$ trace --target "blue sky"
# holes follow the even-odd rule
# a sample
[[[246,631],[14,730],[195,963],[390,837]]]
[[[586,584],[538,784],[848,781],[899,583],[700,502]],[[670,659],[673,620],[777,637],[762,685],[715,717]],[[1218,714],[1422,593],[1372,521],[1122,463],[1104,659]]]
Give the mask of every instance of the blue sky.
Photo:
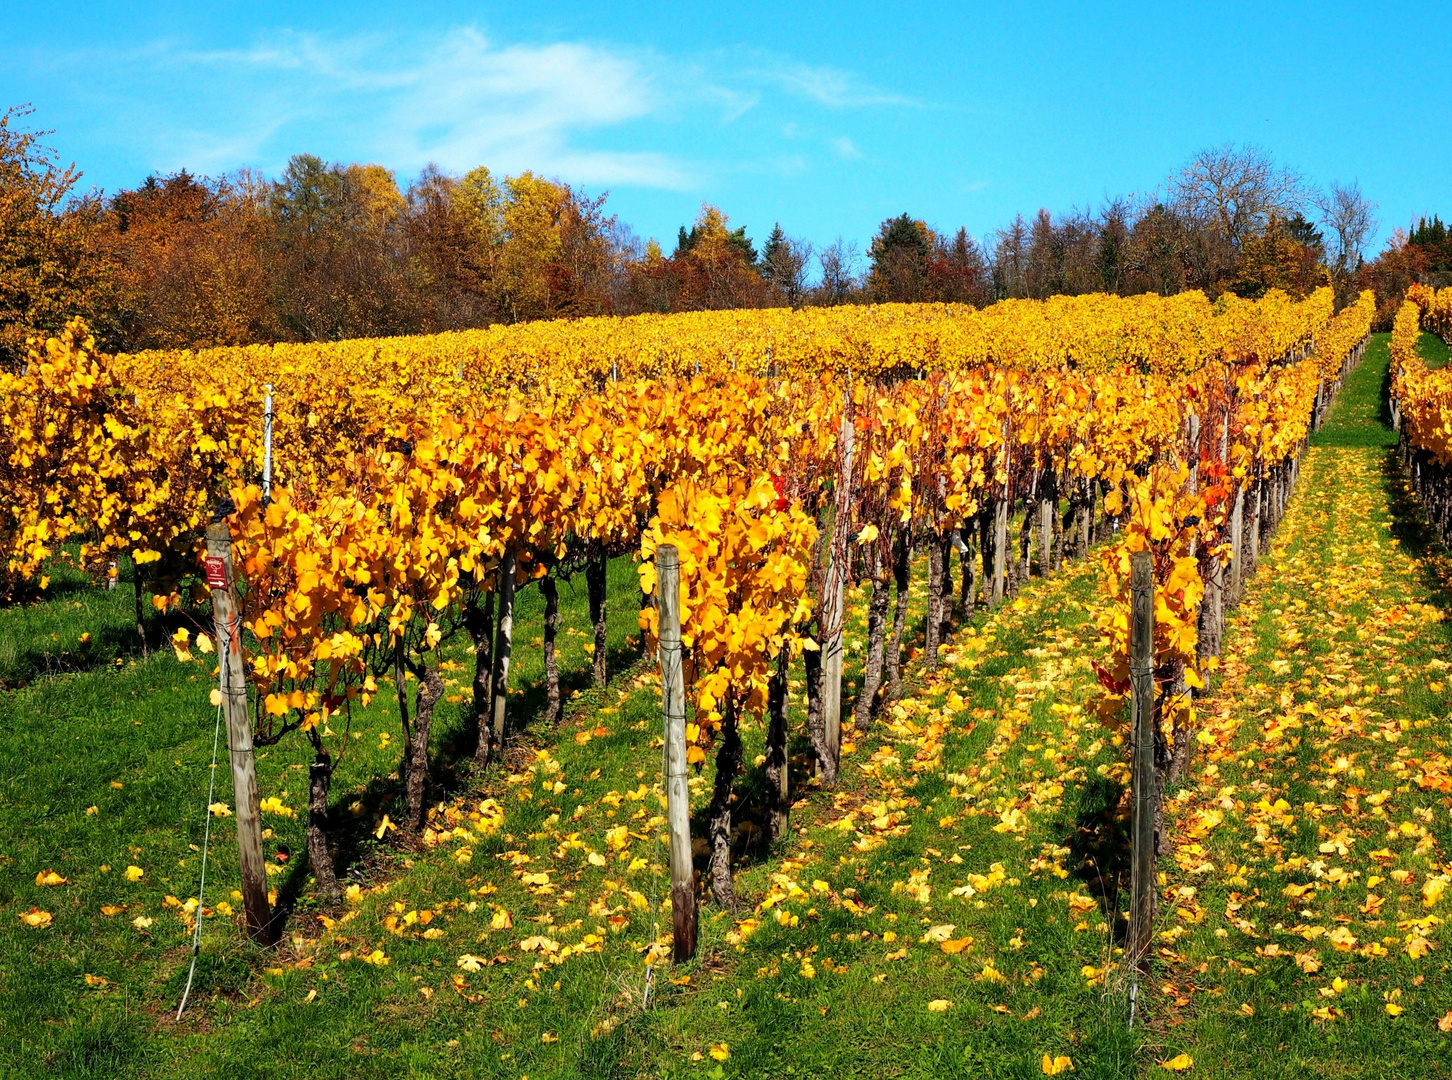
[[[1078,4],[992,5],[441,3],[125,3],[72,0],[65,4],[24,4],[7,13],[7,62],[0,70],[0,105],[32,102],[34,126],[56,129],[49,142],[105,191],[134,185],[151,171],[226,172],[245,165],[275,176],[293,152],[384,164],[405,180],[429,160],[458,172],[481,163],[506,174],[529,168],[610,197],[608,206],[641,235],[669,240],[709,200],[760,240],[775,222],[820,245],[840,235],[864,246],[882,219],[906,211],[942,229],[963,225],[978,237],[1042,206],[1056,213],[1155,188],[1197,149],[1230,141],[1257,143],[1316,182],[1357,180],[1379,206],[1380,236],[1422,213],[1452,214],[1452,72],[1442,48],[1452,30],[1452,4]]]

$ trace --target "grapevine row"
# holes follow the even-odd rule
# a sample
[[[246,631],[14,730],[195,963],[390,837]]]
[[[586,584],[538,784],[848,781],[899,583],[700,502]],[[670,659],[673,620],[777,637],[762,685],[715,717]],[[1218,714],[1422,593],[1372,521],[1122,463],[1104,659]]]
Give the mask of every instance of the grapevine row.
[[[948,573],[954,539],[962,545],[963,599],[999,603],[1028,571],[1035,542],[1040,572],[1087,549],[1101,517],[1126,526],[1106,557],[1111,588],[1122,591],[1131,550],[1152,549],[1164,612],[1157,627],[1157,672],[1168,694],[1194,684],[1214,647],[1236,532],[1247,551],[1283,502],[1301,447],[1364,340],[1373,307],[1369,295],[1333,318],[1329,290],[1302,302],[1096,297],[1001,305],[982,313],[931,306],[801,313],[751,312],[538,325],[419,340],[110,357],[97,352],[79,324],[35,350],[24,373],[0,375],[9,502],[0,531],[14,578],[32,577],[64,542],[79,542],[79,563],[102,578],[128,553],[160,608],[190,609],[206,595],[197,575],[199,535],[210,515],[228,522],[236,548],[259,744],[301,736],[313,750],[310,844],[320,889],[334,889],[326,842],[328,790],[354,704],[368,702],[391,676],[404,732],[408,825],[424,828],[430,717],[442,693],[440,645],[466,634],[475,653],[479,762],[486,765],[503,747],[514,591],[535,582],[543,593],[550,718],[561,708],[554,662],[558,580],[583,571],[591,585],[598,679],[603,680],[603,567],[610,556],[635,551],[647,599],[655,589],[651,555],[665,541],[680,549],[686,679],[695,705],[690,760],[718,755],[713,818],[717,894],[729,904],[730,785],[740,764],[740,724],[769,717],[772,761],[783,770],[788,665],[806,663],[810,733],[827,784],[838,766],[822,707],[822,646],[841,634],[840,588],[848,577],[873,582],[865,677],[854,720],[865,731],[896,688],[912,553],[929,556],[927,668],[956,606]],[[258,405],[269,383],[278,401],[272,497],[256,482],[262,452]],[[1126,625],[1106,624],[1106,712],[1127,686]],[[1166,753],[1188,747],[1189,704],[1166,709]],[[640,624],[653,641],[655,608],[645,605]],[[173,645],[188,656],[191,636],[182,630]]]

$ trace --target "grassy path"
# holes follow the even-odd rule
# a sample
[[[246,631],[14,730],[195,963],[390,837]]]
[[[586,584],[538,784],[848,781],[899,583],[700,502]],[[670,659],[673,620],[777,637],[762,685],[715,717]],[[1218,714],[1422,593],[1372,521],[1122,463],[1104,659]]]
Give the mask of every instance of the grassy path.
[[[1226,638],[1223,679],[1200,708],[1208,721],[1210,744],[1172,804],[1178,847],[1168,878],[1161,952],[1164,974],[1157,1028],[1192,1042],[1197,1076],[1440,1076],[1452,1069],[1452,1037],[1437,1025],[1452,1009],[1452,987],[1441,929],[1452,830],[1447,719],[1449,708],[1446,561],[1431,550],[1390,453],[1396,437],[1383,423],[1382,387],[1388,361],[1386,339],[1378,336],[1308,454],[1295,500]]]

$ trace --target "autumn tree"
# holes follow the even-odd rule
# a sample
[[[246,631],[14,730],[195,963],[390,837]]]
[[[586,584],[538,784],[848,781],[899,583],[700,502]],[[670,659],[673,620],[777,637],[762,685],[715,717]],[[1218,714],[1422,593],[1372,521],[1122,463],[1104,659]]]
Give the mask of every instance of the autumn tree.
[[[700,214],[689,230],[682,226],[678,234],[676,249],[670,258],[654,256],[648,248],[643,265],[626,270],[641,286],[633,291],[643,298],[652,297],[663,304],[658,310],[678,311],[756,307],[768,302],[768,286],[758,266],[758,253],[743,227],[728,229],[729,218],[718,208],[704,203]]]
[[[776,300],[794,308],[801,306],[807,296],[806,269],[812,254],[811,244],[787,236],[779,223],[776,223],[763,246],[760,261],[760,274],[770,287],[771,292]]]
[[[970,303],[981,307],[991,301],[991,275],[981,247],[961,226],[951,238],[940,239],[934,248],[928,266],[927,296],[936,301]]]
[[[405,226],[409,249],[417,270],[416,284],[422,293],[421,316],[425,328],[435,332],[487,325],[497,319],[492,284],[503,228],[501,191],[487,168],[479,167],[459,179],[429,164],[408,188]]]
[[[832,306],[849,302],[856,298],[861,288],[858,268],[860,255],[856,243],[839,237],[831,244],[826,246],[818,255],[818,262],[821,275],[820,283],[814,292],[813,301],[821,305]]]
[[[1215,227],[1237,250],[1248,239],[1264,231],[1274,216],[1286,221],[1306,203],[1306,185],[1295,171],[1277,165],[1269,153],[1256,146],[1227,144],[1202,150],[1171,179],[1172,196],[1190,213]]]
[[[27,131],[18,126],[33,110],[24,105],[0,113],[0,365],[15,367],[23,360],[27,335],[57,333],[75,315],[89,315],[100,332],[110,328],[104,314],[114,306],[109,301],[111,267],[108,261],[94,256],[101,207],[94,197],[76,197],[73,193],[81,175],[74,166],[61,166],[54,152],[40,141],[49,133]]]
[[[928,267],[936,239],[926,224],[904,213],[881,224],[869,250],[870,265],[868,287],[873,299],[880,301],[917,302],[922,300],[927,289]]]
[[[1243,241],[1239,270],[1232,286],[1236,293],[1249,299],[1258,299],[1272,289],[1279,289],[1301,298],[1316,288],[1328,283],[1329,273],[1324,263],[1324,242],[1320,231],[1299,213],[1286,220],[1274,214],[1263,231]]]
[[[271,233],[266,220],[265,186],[250,173],[217,180],[196,177],[184,171],[167,176],[150,176],[137,189],[121,191],[108,202],[104,240],[118,267],[116,324],[121,343],[129,350],[238,344],[272,338],[279,335],[272,300],[268,250]]]
[[[592,200],[559,183],[526,173],[504,180],[501,210],[502,232],[495,269],[494,292],[501,316],[507,321],[575,315],[600,314],[609,310],[609,282],[615,266],[609,236],[614,220],[603,213],[604,196]]]
[[[1333,182],[1327,192],[1317,195],[1314,201],[1329,238],[1329,264],[1340,302],[1351,300],[1356,275],[1363,262],[1363,249],[1375,226],[1375,207],[1363,194],[1355,182],[1348,185]]]
[[[403,258],[403,214],[406,204],[391,172],[378,165],[328,165],[315,155],[295,154],[270,194],[269,214],[275,233],[273,294],[281,326],[289,336],[314,341],[408,333],[416,329],[418,323],[408,261]]]

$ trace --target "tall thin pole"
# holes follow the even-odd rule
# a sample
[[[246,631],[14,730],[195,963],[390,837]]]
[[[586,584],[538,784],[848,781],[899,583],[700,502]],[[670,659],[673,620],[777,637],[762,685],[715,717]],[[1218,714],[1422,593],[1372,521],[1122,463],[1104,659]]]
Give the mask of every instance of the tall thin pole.
[[[1153,667],[1154,653],[1154,595],[1152,554],[1144,550],[1131,555],[1131,605],[1130,658],[1133,802],[1131,892],[1127,962],[1135,969],[1146,959],[1152,937],[1156,894],[1155,871],[1155,826],[1157,794],[1154,749]]]
[[[664,762],[669,836],[673,938],[673,957],[676,963],[689,960],[696,951],[698,915],[689,828],[690,798],[687,771],[685,727],[686,713],[679,603],[679,555],[676,546],[662,543],[656,553],[659,606],[659,651],[664,721]]]
[[[824,736],[831,762],[825,771],[827,778],[834,780],[840,760],[842,671],[843,666],[845,589],[849,571],[850,549],[848,542],[854,444],[854,426],[851,414],[851,389],[849,385],[844,390],[844,410],[840,440],[840,469],[833,526],[833,550],[826,583],[826,617],[823,629],[825,636],[822,702]]]
[[[270,919],[260,821],[260,807],[242,651],[240,611],[235,583],[230,530],[225,521],[213,521],[206,530],[206,573],[212,601],[219,660],[219,681],[232,770],[244,918],[249,935],[260,944],[270,944]]]
[[[263,502],[265,506],[270,504],[270,494],[272,470],[273,416],[273,400],[272,387],[269,383],[266,388],[264,416],[264,451],[263,474]]]
[[[516,561],[514,552],[509,550],[501,561],[499,573],[499,612],[494,657],[495,669],[493,681],[493,748],[495,757],[502,753],[506,722],[508,675],[512,652],[512,640]]]

